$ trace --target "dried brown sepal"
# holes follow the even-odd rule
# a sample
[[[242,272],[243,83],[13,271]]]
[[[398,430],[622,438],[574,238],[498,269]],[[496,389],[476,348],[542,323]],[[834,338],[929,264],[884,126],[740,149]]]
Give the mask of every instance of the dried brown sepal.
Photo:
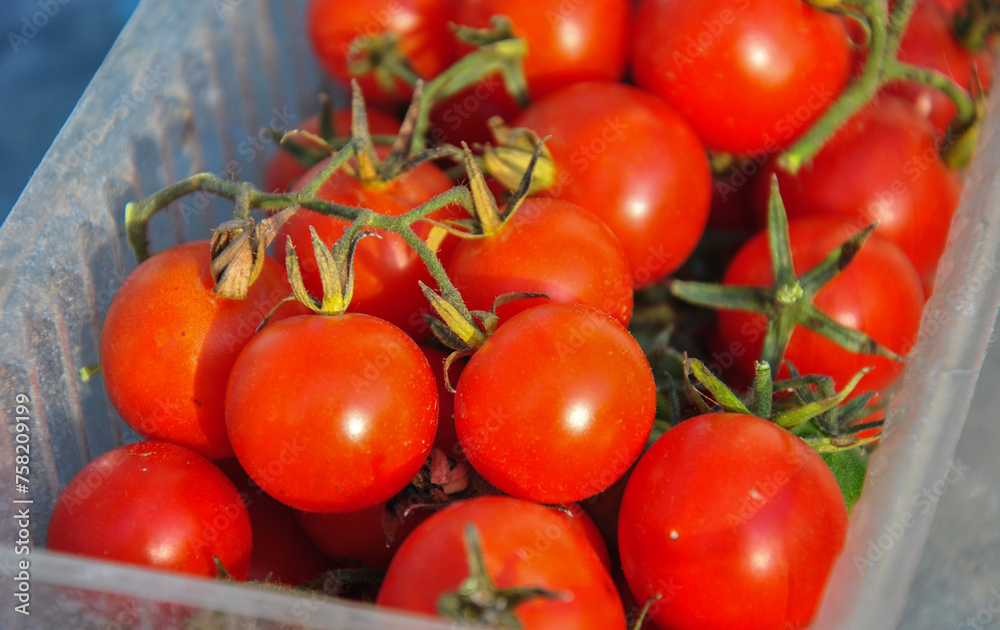
[[[266,249],[277,234],[279,229],[290,216],[293,209],[287,209],[255,224],[253,218],[235,219],[223,223],[214,231],[211,240],[211,259],[210,272],[215,283],[214,292],[219,295],[231,299],[245,299],[253,282],[259,277],[265,261]]]

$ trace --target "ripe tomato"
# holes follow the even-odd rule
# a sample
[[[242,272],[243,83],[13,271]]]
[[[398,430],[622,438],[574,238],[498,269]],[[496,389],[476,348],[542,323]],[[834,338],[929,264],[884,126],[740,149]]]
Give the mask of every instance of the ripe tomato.
[[[689,125],[660,99],[628,85],[606,82],[587,82],[565,88],[530,106],[511,126],[534,129],[540,136],[553,135],[547,142],[556,167],[556,181],[546,194],[580,205],[597,215],[619,238],[631,266],[633,285],[637,288],[651,284],[678,268],[693,250],[705,229],[711,197],[711,175],[705,150]]]
[[[700,416],[683,422],[668,431],[642,456],[626,488],[619,519],[619,544],[624,571],[630,587],[639,603],[657,594],[664,596],[649,611],[659,628],[707,630],[741,628],[769,629],[806,628],[813,619],[833,565],[846,541],[847,510],[836,480],[824,462],[805,442],[765,419],[736,414],[720,413]]]
[[[247,581],[266,581],[294,586],[319,578],[333,567],[333,563],[309,537],[297,521],[293,510],[269,496],[251,480],[235,458],[215,462],[236,487],[247,509],[253,534],[253,550]]]
[[[232,457],[233,452],[226,432],[223,412],[225,386],[236,357],[274,305],[291,293],[281,267],[267,258],[261,273],[245,300],[230,300],[212,293],[214,283],[209,272],[210,246],[206,240],[174,246],[147,259],[128,276],[113,299],[102,328],[100,353],[103,378],[112,404],[131,428],[144,438],[180,444],[210,458]]]
[[[513,611],[525,630],[605,630],[625,627],[624,612],[612,580],[588,542],[549,508],[506,497],[490,496],[474,499],[449,506],[420,525],[401,546],[390,566],[377,599],[377,605],[434,615],[439,613],[436,606],[442,595],[455,592],[469,575],[464,535],[467,524],[474,526],[479,535],[485,569],[497,588],[539,587],[560,595],[560,598],[535,597],[517,605]]]
[[[470,309],[489,311],[498,295],[520,291],[544,293],[550,297],[520,300],[503,305],[497,312],[502,321],[534,305],[551,301],[586,304],[607,313],[624,326],[628,325],[632,311],[632,286],[628,261],[618,239],[595,215],[575,204],[557,199],[538,197],[526,199],[511,218],[496,233],[480,238],[460,240],[446,270]]]
[[[638,457],[651,430],[655,412],[656,392],[651,369],[637,342],[614,319],[589,306],[566,303],[548,303],[526,310],[504,323],[471,358],[458,383],[455,404],[457,432],[461,446],[472,466],[499,490],[516,497],[541,503],[557,504],[581,500],[601,492],[621,477]]]
[[[525,75],[531,97],[538,99],[560,88],[579,82],[595,80],[617,81],[623,76],[628,56],[627,45],[631,7],[629,0],[592,0],[585,2],[568,3],[563,0],[460,0],[456,6],[454,22],[482,29],[491,26],[490,19],[496,15],[505,15],[512,20],[515,35],[526,40],[528,53],[524,60]]]
[[[430,452],[437,424],[438,402],[434,377],[418,346],[399,329],[377,318],[360,314],[335,316],[297,316],[274,323],[262,330],[240,355],[233,368],[226,396],[226,423],[237,458],[255,483],[277,500],[298,509],[317,512],[346,512],[364,509],[388,500],[410,482]]]
[[[386,503],[379,504],[356,512],[340,513],[318,513],[295,511],[296,518],[311,540],[333,559],[343,562],[353,560],[368,568],[378,571],[385,571],[398,548],[409,534],[431,514],[429,510],[415,510],[404,519],[393,533],[390,541],[385,528]]]
[[[848,33],[841,17],[815,9],[801,0],[642,0],[635,16],[632,61],[635,80],[639,86],[662,97],[692,125],[700,137],[711,150],[740,154],[763,151],[771,153],[788,146],[830,106],[843,89],[849,76],[851,56]]]
[[[779,170],[777,174],[782,197],[790,220],[803,217],[830,216],[859,229],[879,220],[878,233],[898,245],[917,269],[927,295],[932,292],[937,265],[946,245],[952,217],[958,205],[960,193],[960,176],[946,167],[938,152],[934,130],[911,104],[897,97],[885,96],[848,121],[806,167],[793,176]],[[762,225],[766,212],[765,184],[770,182],[769,172],[759,179],[756,209]]]
[[[593,520],[583,508],[577,503],[571,503],[564,506],[556,506],[551,509],[561,518],[566,529],[574,531],[590,544],[606,571],[610,574],[612,569],[609,551],[601,532]]]
[[[301,164],[292,154],[279,148],[266,167],[262,191],[282,192],[291,189],[294,185],[309,169]],[[391,115],[367,106],[366,113],[370,133],[374,135],[383,135],[397,134],[401,122]],[[349,137],[351,133],[351,111],[349,107],[333,110],[331,120],[334,131],[338,136]],[[315,115],[306,120],[296,128],[318,134],[320,130],[319,115]]]
[[[189,449],[162,442],[141,442],[117,448],[90,462],[69,483],[57,501],[49,522],[46,545],[51,550],[213,578],[218,574],[213,558],[217,558],[236,580],[245,580],[251,562],[252,540],[250,520],[237,489],[212,463]]]
[[[430,332],[420,314],[430,310],[418,284],[418,280],[435,287],[433,279],[420,258],[400,236],[381,232],[382,238],[363,239],[356,248],[354,262],[355,284],[350,310],[373,315],[386,320],[416,337],[425,336]],[[392,182],[368,186],[344,170],[339,171],[317,192],[320,198],[348,205],[368,208],[386,215],[398,216],[452,187],[452,181],[433,164],[425,163],[407,171]],[[276,239],[278,260],[284,264],[286,238],[291,237],[296,250],[306,288],[315,296],[323,294],[308,227],[313,226],[320,238],[329,246],[341,237],[348,224],[342,220],[305,209],[298,209],[282,226]],[[443,219],[467,216],[462,209],[448,207],[431,214],[431,218]],[[457,241],[454,237],[448,237],[438,252],[441,262],[447,262]],[[419,222],[412,227],[418,236],[425,239],[432,229],[427,223]],[[296,186],[297,191],[322,168],[323,162],[308,173]],[[376,147],[382,158],[388,153],[388,147]]]
[[[992,58],[987,50],[975,54],[960,44],[953,35],[953,25],[954,17],[949,10],[934,2],[923,2],[917,4],[901,43],[898,56],[901,61],[942,72],[968,90],[972,86],[973,67],[977,66],[984,85],[989,87],[992,77]],[[944,134],[955,117],[957,110],[952,100],[939,90],[923,84],[907,82],[887,85],[887,91],[901,96],[912,102],[920,113],[929,118],[939,133]]]
[[[817,294],[814,303],[819,309],[841,324],[863,331],[896,353],[905,356],[916,341],[924,302],[919,276],[901,250],[876,230],[846,269]],[[864,377],[854,392],[882,391],[897,379],[904,366],[885,358],[856,354],[800,325],[792,335],[785,356],[802,374],[823,374],[831,376],[839,388],[863,368],[870,365],[876,369]],[[748,383],[753,376],[755,360],[759,359],[767,323],[764,315],[737,311],[719,311],[718,323],[722,350],[716,357],[724,357]],[[851,224],[834,217],[816,217],[791,221],[789,227],[793,264],[797,274],[802,274],[821,262],[830,252],[859,230]],[[762,231],[747,242],[730,263],[723,282],[728,285],[763,286],[774,283],[767,234]],[[787,374],[787,368],[782,367],[781,374]]]
[[[535,100],[566,86],[583,81],[598,80],[617,81],[623,76],[627,59],[627,40],[630,12],[630,0],[599,0],[571,3],[560,0],[460,0],[456,6],[455,23],[478,28],[490,27],[493,15],[505,15],[512,20],[515,35],[526,40],[528,51],[523,64],[529,94]],[[437,143],[486,142],[493,140],[486,124],[489,117],[498,116],[510,122],[522,109],[507,92],[500,74],[495,73],[439,103],[432,114],[431,138]],[[473,50],[471,46],[459,44],[460,52]]]
[[[309,38],[321,65],[331,77],[345,85],[356,78],[368,102],[373,104],[392,105],[407,101],[413,90],[401,81],[394,81],[394,90],[386,91],[371,73],[356,77],[348,70],[347,58],[353,43],[366,43],[387,32],[398,35],[398,46],[405,60],[419,77],[426,79],[433,78],[450,65],[455,57],[454,37],[447,25],[454,15],[453,0],[360,0],[352,2],[337,0],[310,0],[307,10],[307,25]]]

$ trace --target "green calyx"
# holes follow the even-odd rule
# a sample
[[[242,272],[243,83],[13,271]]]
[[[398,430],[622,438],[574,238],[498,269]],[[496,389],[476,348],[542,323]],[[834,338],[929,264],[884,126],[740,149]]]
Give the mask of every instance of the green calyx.
[[[338,315],[345,312],[352,298],[354,284],[353,259],[357,244],[365,236],[379,236],[376,232],[365,230],[367,223],[364,215],[354,221],[332,248],[328,248],[319,237],[313,227],[309,226],[315,258],[323,290],[322,298],[318,299],[309,294],[304,284],[298,259],[290,237],[286,242],[286,269],[293,292],[294,298],[316,313],[324,315]]]
[[[533,174],[527,194],[535,194],[551,187],[556,178],[555,167],[550,150],[543,146],[540,153],[538,149],[542,141],[534,131],[524,128],[511,129],[500,117],[493,117],[488,121],[496,146],[487,144],[483,149],[483,165],[487,172],[510,190],[517,190],[523,182],[525,173],[530,169]]]
[[[772,182],[768,213],[768,236],[775,282],[771,287],[742,287],[693,282],[675,281],[670,285],[671,294],[692,304],[712,308],[758,312],[768,316],[768,326],[763,345],[761,360],[771,366],[780,365],[795,327],[802,325],[828,338],[852,352],[883,357],[900,362],[906,359],[885,347],[863,332],[845,326],[833,320],[814,305],[814,296],[850,264],[877,225],[870,225],[835,249],[818,265],[801,276],[796,276],[792,259],[787,217],[775,177]]]
[[[457,294],[448,299],[421,282],[420,287],[438,317],[424,314],[424,319],[429,326],[433,335],[444,345],[453,351],[446,359],[444,369],[446,389],[452,393],[456,393],[448,377],[451,366],[455,361],[470,355],[480,348],[499,326],[499,318],[496,313],[497,309],[510,302],[522,299],[532,299],[549,296],[541,293],[517,292],[502,294],[495,299],[491,311],[468,310]]]
[[[442,223],[435,223],[438,227],[462,238],[479,238],[488,237],[501,231],[506,223],[510,221],[532,190],[536,169],[543,155],[545,138],[535,144],[531,156],[520,175],[519,183],[509,199],[502,213],[499,208],[496,199],[489,188],[484,175],[476,159],[467,145],[463,142],[463,162],[469,182],[468,186],[472,197],[472,218],[464,220],[453,220]]]
[[[524,628],[516,614],[516,607],[525,602],[539,598],[554,599],[563,599],[563,596],[538,586],[522,586],[499,589],[487,571],[483,557],[481,540],[477,530],[472,524],[467,524],[463,533],[464,544],[469,571],[469,576],[459,586],[457,591],[442,595],[437,603],[438,613],[443,617],[465,624],[479,624],[496,628],[519,629]]]
[[[702,414],[720,410],[765,418],[787,429],[804,441],[824,460],[837,480],[849,512],[860,496],[864,484],[869,457],[867,450],[882,436],[856,437],[863,431],[881,428],[882,421],[864,421],[881,410],[880,406],[871,404],[875,394],[869,393],[846,400],[867,370],[862,370],[839,392],[835,391],[832,379],[821,375],[801,375],[791,366],[792,378],[773,383],[770,366],[759,362],[755,379],[748,394],[743,397],[737,395],[724,384],[701,362],[693,359],[685,359],[685,383],[689,397]],[[696,380],[700,388],[691,382],[689,374]]]

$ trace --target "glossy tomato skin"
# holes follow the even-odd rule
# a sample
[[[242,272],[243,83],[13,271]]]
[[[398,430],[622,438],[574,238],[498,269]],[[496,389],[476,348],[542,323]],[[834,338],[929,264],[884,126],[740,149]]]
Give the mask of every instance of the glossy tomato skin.
[[[944,73],[967,90],[971,89],[973,78],[973,67],[977,68],[983,84],[988,88],[992,82],[993,66],[992,59],[988,51],[972,52],[959,43],[953,34],[954,14],[937,2],[928,1],[917,4],[900,45],[898,58],[902,61]],[[929,118],[938,132],[944,135],[958,111],[952,100],[941,91],[926,85],[913,82],[888,84],[886,90],[901,96],[913,103],[919,112]]]
[[[849,76],[851,59],[849,41],[844,21],[839,17],[813,8],[801,0],[642,0],[636,12],[632,50],[633,75],[639,86],[663,98],[690,122],[709,149],[737,154],[765,151],[771,153],[789,145],[827,109],[841,92]]]
[[[253,536],[253,550],[247,581],[264,581],[292,586],[296,586],[320,577],[326,572],[334,568],[333,562],[307,535],[296,519],[294,510],[272,498],[251,480],[235,458],[214,462],[233,483],[245,505],[250,519]]]
[[[178,245],[158,253],[139,265],[126,279],[112,301],[103,325],[100,350],[102,375],[112,404],[127,424],[143,438],[177,443],[212,459],[233,456],[226,431],[223,411],[226,382],[237,356],[275,304],[291,293],[281,267],[268,258],[245,300],[231,300],[212,293],[214,283],[209,272],[210,248],[207,240]]]
[[[506,304],[497,310],[502,322],[532,306],[550,301],[582,303],[601,310],[626,327],[631,319],[633,299],[629,264],[619,240],[599,218],[578,205],[558,199],[538,197],[526,199],[499,231],[483,238],[464,239],[457,245],[447,268],[449,276],[462,295],[470,309],[490,311],[497,296],[513,292],[534,292],[546,294],[548,298],[525,299]]]
[[[532,586],[570,595],[564,599],[536,598],[514,608],[524,630],[605,630],[625,627],[624,611],[611,579],[587,541],[564,523],[550,508],[506,497],[490,496],[477,498],[449,506],[420,525],[401,546],[390,566],[377,599],[377,605],[433,615],[437,615],[436,604],[442,595],[456,591],[469,574],[464,543],[464,530],[469,523],[475,527],[480,537],[486,570],[499,589]]]
[[[380,86],[371,73],[356,77],[348,71],[347,58],[352,44],[358,37],[363,42],[385,33],[393,33],[399,36],[398,44],[403,55],[417,75],[425,79],[432,79],[451,64],[455,57],[454,37],[447,24],[453,17],[455,0],[360,0],[352,2],[337,0],[310,0],[307,9],[307,27],[310,41],[320,63],[330,77],[348,86],[352,78],[356,79],[368,103],[390,106],[408,101],[413,91],[406,85],[398,80],[394,90],[388,91]]]
[[[390,535],[386,529],[387,520],[385,502],[371,507],[350,513],[318,513],[295,511],[295,517],[310,538],[330,557],[342,563],[350,561],[359,563],[363,566],[378,571],[386,571],[391,559],[407,536],[431,514],[430,510],[415,510],[400,521]]]
[[[299,316],[268,325],[241,353],[233,369],[226,396],[226,423],[238,460],[250,476],[267,494],[297,509],[318,512],[346,512],[364,509],[385,501],[407,485],[425,461],[435,435],[438,405],[434,376],[416,344],[399,329],[377,318],[358,313],[338,316]]]
[[[189,449],[163,442],[140,442],[119,447],[93,460],[72,479],[58,499],[49,522],[46,545],[49,550],[78,554],[96,558],[212,578],[217,575],[215,556],[237,581],[245,579],[251,562],[252,540],[250,520],[237,489],[211,462]]]
[[[938,262],[945,248],[952,219],[960,198],[960,177],[946,167],[939,155],[934,130],[911,104],[896,97],[885,96],[847,122],[811,162],[794,176],[778,170],[778,182],[789,219],[830,215],[859,229],[879,220],[879,234],[893,241],[902,249],[920,274],[925,293],[931,295]],[[759,222],[763,226],[769,177],[760,177],[756,205]]]
[[[288,152],[279,148],[265,169],[263,191],[282,192],[292,189],[295,184],[309,169],[301,164]],[[366,113],[370,134],[375,135],[389,135],[399,132],[400,121],[390,114],[371,107],[366,107]],[[333,110],[331,121],[336,136],[351,137],[351,111],[349,107]],[[319,114],[307,119],[294,128],[314,133],[318,135],[320,131]]]
[[[815,614],[834,563],[846,541],[847,510],[836,480],[824,462],[805,442],[765,419],[721,412],[688,419],[665,433],[641,458],[624,493],[619,522],[619,543],[624,572],[636,600],[642,603],[659,592],[664,598],[650,609],[653,620],[659,628],[711,630],[736,628],[781,630],[807,627]]]
[[[651,369],[637,342],[615,320],[589,306],[566,303],[548,303],[528,309],[503,324],[471,358],[458,383],[455,404],[457,437],[470,463],[487,481],[511,496],[541,503],[558,504],[576,501],[598,494],[623,475],[638,457],[652,428],[656,394]]]
[[[563,521],[565,527],[575,532],[589,543],[595,552],[605,570],[610,574],[612,570],[612,566],[609,551],[601,532],[596,524],[584,509],[577,503],[570,503],[563,506],[555,506],[551,508]]]
[[[692,128],[663,101],[634,87],[608,82],[587,82],[564,88],[533,104],[511,126],[533,128],[540,136],[553,135],[546,143],[552,154],[556,169],[556,180],[546,194],[580,205],[597,215],[620,240],[630,264],[634,288],[644,287],[668,275],[685,261],[699,241],[707,221],[711,197],[711,177],[706,152]]]
[[[354,266],[354,290],[349,310],[381,317],[417,338],[429,335],[429,329],[420,314],[431,311],[418,285],[419,280],[431,286],[437,286],[420,258],[400,236],[375,230],[383,238],[366,238],[359,243],[355,251]],[[453,182],[439,169],[428,162],[407,171],[393,181],[383,185],[366,185],[357,178],[341,169],[317,192],[320,198],[351,206],[365,207],[384,214],[398,216],[450,189]],[[325,244],[330,245],[343,235],[348,222],[305,209],[297,209],[278,231],[276,252],[279,262],[285,263],[285,240],[290,237],[295,247],[306,288],[315,296],[323,295],[308,227],[312,225]],[[429,215],[439,220],[467,216],[460,208],[446,207]],[[437,253],[443,264],[449,260],[457,239],[448,236]],[[420,222],[413,224],[414,233],[425,239],[431,230],[430,225]],[[297,191],[322,168],[321,162],[296,185]],[[387,147],[378,147],[377,152],[384,157]]]
[[[840,323],[863,331],[898,354],[905,356],[916,341],[924,302],[919,276],[902,251],[876,231],[868,240],[850,265],[818,294],[814,303],[819,309]],[[852,353],[814,332],[799,325],[793,334],[785,356],[802,374],[824,374],[832,376],[838,388],[843,387],[862,367],[871,366],[876,368],[863,378],[855,392],[882,391],[898,378],[904,366],[888,359]],[[859,230],[839,219],[816,217],[791,221],[789,226],[793,263],[797,274],[802,274],[821,262],[825,256]],[[735,311],[720,311],[718,321],[722,352],[732,360],[738,373],[748,380],[752,378],[755,360],[759,358],[766,326],[764,315]],[[726,285],[763,286],[773,283],[767,235],[762,231],[748,241],[732,260],[724,278]],[[784,366],[780,374],[788,374]]]
[[[623,76],[627,60],[627,42],[631,3],[627,0],[597,0],[570,4],[557,0],[460,0],[456,7],[455,23],[480,28],[491,27],[490,19],[496,15],[505,15],[513,21],[515,35],[526,40],[528,52],[523,65],[530,98],[537,100],[556,90],[576,83],[594,80],[617,81]],[[454,144],[493,141],[486,122],[491,116],[499,116],[508,122],[518,115],[522,107],[508,94],[500,73],[495,73],[439,103],[432,112],[430,136],[434,141]],[[475,50],[471,46],[459,44],[461,53]]]
[[[617,81],[623,76],[627,60],[630,11],[630,0],[594,0],[568,4],[559,0],[460,0],[457,4],[454,21],[459,24],[480,28],[491,27],[490,20],[494,15],[505,15],[512,20],[515,35],[526,40],[529,54],[524,58],[524,70],[531,98],[539,99],[560,88],[580,82],[595,80]]]

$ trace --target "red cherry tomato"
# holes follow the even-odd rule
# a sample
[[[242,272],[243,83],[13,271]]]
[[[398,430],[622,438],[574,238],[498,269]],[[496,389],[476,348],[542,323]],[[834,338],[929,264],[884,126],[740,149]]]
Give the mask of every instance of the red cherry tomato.
[[[924,300],[919,277],[901,250],[876,231],[861,249],[851,264],[816,296],[814,305],[837,322],[862,331],[898,354],[905,356],[916,341]],[[882,391],[897,379],[904,366],[885,358],[855,354],[803,326],[797,326],[784,356],[803,374],[824,374],[832,377],[838,387],[845,385],[855,373],[868,365],[876,368],[860,382],[854,393]],[[737,311],[720,311],[718,321],[722,350],[715,357],[731,363],[747,382],[754,376],[754,360],[759,359],[767,323],[763,315]],[[793,263],[797,274],[804,273],[819,263],[834,249],[859,230],[839,219],[816,217],[791,221],[789,225]],[[729,285],[758,286],[771,285],[773,279],[767,235],[763,231],[748,241],[732,260],[723,282]],[[787,368],[783,367],[780,374],[787,374]]]
[[[296,518],[311,540],[329,556],[338,561],[355,561],[368,568],[378,571],[385,571],[398,548],[410,533],[432,513],[428,510],[415,510],[400,522],[390,538],[386,528],[386,503],[379,504],[356,512],[326,514],[296,511]]]
[[[803,441],[769,421],[751,416],[721,413],[699,416],[670,429],[642,456],[626,488],[619,521],[619,544],[624,571],[632,592],[640,603],[659,593],[663,597],[650,610],[653,621],[660,628],[709,630],[738,628],[781,629],[807,627],[814,617],[831,570],[845,542],[848,520],[846,506],[834,476],[820,457]]]
[[[131,428],[144,438],[180,444],[210,458],[232,457],[233,452],[226,432],[223,412],[225,386],[236,357],[274,305],[290,294],[282,267],[266,258],[261,274],[244,300],[230,300],[212,293],[214,283],[209,272],[210,248],[206,240],[174,246],[147,259],[129,275],[113,299],[102,328],[100,353],[103,378],[112,404]]]
[[[637,342],[615,320],[591,307],[566,303],[548,303],[526,310],[504,323],[471,358],[458,383],[455,403],[457,432],[461,446],[473,467],[494,486],[512,496],[542,503],[557,504],[580,500],[599,493],[620,478],[638,457],[651,430],[655,411],[656,393],[651,369]]]
[[[265,327],[246,347],[234,365],[226,396],[226,422],[236,456],[251,478],[266,492],[283,503],[302,510],[320,512],[346,512],[359,510],[384,502],[406,486],[424,463],[435,435],[438,405],[434,376],[416,344],[399,329],[374,317],[358,314],[335,316],[305,316],[289,318]]]
[[[212,578],[217,575],[215,557],[236,580],[245,580],[251,562],[252,544],[251,523],[243,502],[232,482],[208,460],[189,449],[162,442],[142,442],[117,448],[90,462],[69,483],[57,501],[49,521],[46,545],[47,549]]]
[[[637,288],[651,284],[678,268],[696,247],[707,221],[711,194],[711,178],[706,152],[690,126],[661,100],[633,87],[614,83],[592,82],[573,85],[533,104],[511,126],[531,128],[542,136],[553,135],[547,142],[556,166],[556,181],[546,194],[578,204],[596,214],[620,240],[631,266],[633,285]]]
[[[517,605],[514,611],[524,630],[551,630],[555,628],[579,630],[606,630],[626,627],[624,613],[611,578],[586,540],[566,525],[562,519],[549,508],[506,497],[491,496],[474,499],[453,505],[432,516],[418,527],[401,546],[390,566],[377,599],[377,605],[434,615],[438,613],[436,606],[442,595],[455,592],[469,575],[464,538],[465,526],[472,525],[479,534],[485,568],[497,588],[538,587],[566,596],[558,598],[537,597]]]
[[[395,81],[392,90],[388,91],[381,86],[372,73],[355,77],[348,69],[347,59],[353,43],[365,43],[385,33],[392,33],[398,36],[398,46],[406,61],[420,78],[431,79],[449,66],[455,57],[454,37],[447,25],[454,15],[453,0],[360,0],[349,2],[338,0],[310,0],[307,10],[307,25],[309,38],[320,63],[330,76],[345,85],[355,78],[369,103],[391,105],[407,101],[412,94],[412,89],[400,81]]]
[[[235,458],[215,462],[236,487],[247,509],[253,533],[253,551],[247,581],[264,581],[294,586],[316,579],[334,567],[332,561],[307,535],[296,519],[292,509],[269,496],[251,480]]]
[[[628,24],[631,10],[629,0],[596,0],[587,2],[569,3],[559,0],[461,0],[456,7],[455,23],[478,28],[490,27],[492,16],[505,15],[513,21],[515,35],[526,40],[528,51],[523,64],[529,95],[536,100],[563,87],[579,82],[595,80],[618,81],[622,76],[626,67]],[[496,115],[509,122],[522,110],[507,92],[499,72],[439,103],[432,114],[431,138],[437,143],[446,142],[453,144],[492,141],[486,121]],[[474,49],[460,43],[459,48],[466,52]]]
[[[609,551],[600,531],[595,523],[578,503],[571,503],[564,506],[558,506],[551,509],[562,519],[566,528],[575,532],[590,544],[606,571],[610,574],[612,569]]]
[[[294,185],[309,169],[298,162],[292,154],[279,148],[265,169],[263,191],[282,192],[291,189]],[[368,106],[366,112],[370,134],[383,135],[397,134],[401,124],[395,117]],[[339,136],[349,137],[351,133],[351,108],[341,108],[332,112],[332,125],[335,133]],[[309,118],[295,128],[317,134],[320,132],[319,114]]]
[[[426,336],[430,331],[420,313],[431,312],[417,282],[422,281],[430,286],[436,285],[420,258],[400,236],[381,232],[382,238],[364,238],[356,248],[354,262],[355,285],[350,310],[373,315],[386,320],[416,337]],[[318,197],[343,204],[368,208],[386,215],[399,216],[452,187],[452,181],[439,169],[427,162],[409,170],[389,184],[367,186],[354,176],[341,169],[318,192]],[[310,224],[327,246],[334,243],[343,233],[348,224],[342,220],[305,209],[298,209],[282,226],[276,239],[278,260],[284,264],[286,238],[291,237],[296,250],[306,288],[316,297],[323,294],[311,241]],[[439,220],[467,216],[462,209],[446,207],[429,215]],[[449,236],[438,252],[441,262],[447,262],[458,239]],[[425,239],[432,229],[427,223],[419,222],[412,227],[418,236]],[[296,186],[297,191],[322,168],[322,163],[308,173]],[[388,149],[378,146],[377,150],[383,158]]]
[[[885,96],[847,122],[807,166],[793,176],[778,170],[778,181],[789,219],[830,215],[859,229],[879,220],[878,233],[890,239],[902,249],[920,274],[926,295],[931,295],[938,262],[945,248],[952,217],[958,205],[960,193],[960,177],[946,167],[939,155],[934,130],[912,105],[896,97]],[[766,184],[771,177],[760,177],[756,204],[761,225],[766,214]]]
[[[450,277],[470,309],[489,311],[498,295],[519,291],[545,293],[549,298],[521,299],[500,307],[497,312],[502,322],[532,306],[550,301],[586,304],[607,313],[624,326],[628,326],[632,311],[632,286],[628,261],[617,237],[595,215],[575,204],[556,199],[538,197],[526,199],[511,218],[495,233],[482,238],[464,239],[458,243],[447,268]]]
[[[817,10],[801,0],[642,0],[635,16],[632,61],[635,80],[639,86],[662,97],[692,125],[700,137],[711,150],[740,154],[763,151],[771,153],[789,145],[831,105],[843,89],[849,76],[851,55],[848,35],[842,17]]]
[[[988,88],[991,83],[993,62],[987,50],[975,53],[962,46],[953,35],[953,14],[936,2],[923,2],[917,4],[901,43],[898,56],[901,61],[942,72],[968,90],[972,87],[973,67],[977,67],[983,84]],[[955,117],[957,110],[952,100],[939,90],[923,84],[908,82],[889,84],[886,91],[902,96],[913,103],[919,112],[929,118],[939,133],[944,134]]]
[[[490,19],[496,15],[505,15],[512,20],[515,35],[526,40],[529,54],[524,58],[525,75],[532,98],[538,99],[558,89],[580,82],[595,80],[617,81],[622,77],[626,66],[630,11],[630,0],[593,0],[586,2],[567,3],[561,0],[460,0],[456,8],[454,22],[482,29],[491,26]]]
[[[430,116],[430,125],[427,133],[432,142],[436,144],[446,143],[458,146],[463,142],[470,144],[493,142],[493,136],[487,123],[490,118],[497,116],[508,122],[520,114],[521,108],[508,93],[500,74],[492,74],[471,86],[443,99],[434,106]]]

